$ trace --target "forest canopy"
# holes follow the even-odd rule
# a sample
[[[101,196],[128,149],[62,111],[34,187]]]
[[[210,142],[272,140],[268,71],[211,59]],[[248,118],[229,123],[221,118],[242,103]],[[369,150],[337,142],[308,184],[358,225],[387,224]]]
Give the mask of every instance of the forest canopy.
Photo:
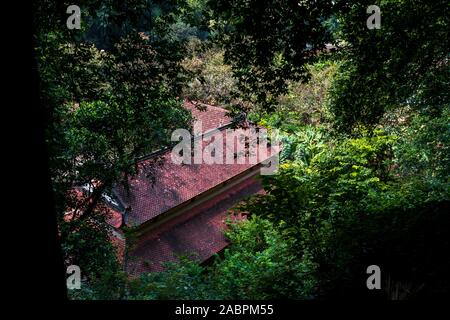
[[[35,52],[40,80],[40,98],[46,112],[46,140],[50,157],[49,162],[63,256],[66,263],[79,265],[85,274],[82,289],[68,292],[72,299],[311,299],[349,298],[414,299],[449,295],[450,195],[449,7],[447,1],[389,0],[377,1],[381,14],[380,29],[369,29],[366,24],[370,1],[206,0],[159,0],[79,1],[82,14],[80,30],[66,28],[68,2],[40,1],[35,6]],[[181,256],[179,263],[168,263],[164,271],[144,274],[131,280],[121,268],[108,237],[105,209],[98,200],[112,189],[112,184],[136,173],[135,159],[170,145],[170,132],[192,124],[191,114],[182,106],[184,98],[226,107],[231,114],[278,132],[283,145],[278,175],[261,177],[266,193],[247,198],[233,209],[248,213],[246,221],[228,224],[229,247],[208,266]],[[366,287],[366,268],[376,261],[384,273],[383,290],[372,293]],[[89,185],[92,189],[89,200],[82,203],[71,191],[74,185]],[[66,208],[75,208],[77,219],[66,220]]]

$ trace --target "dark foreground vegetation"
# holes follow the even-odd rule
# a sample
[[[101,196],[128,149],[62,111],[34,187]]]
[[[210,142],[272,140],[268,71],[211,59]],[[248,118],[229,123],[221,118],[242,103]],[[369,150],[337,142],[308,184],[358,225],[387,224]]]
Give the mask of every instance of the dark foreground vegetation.
[[[80,265],[84,277],[82,289],[69,292],[73,299],[265,299],[274,298],[317,299],[374,297],[366,286],[366,267],[375,263],[382,269],[383,285],[377,296],[381,299],[418,299],[448,295],[450,288],[450,212],[449,7],[447,1],[379,0],[382,15],[381,29],[369,30],[366,25],[368,1],[273,1],[249,0],[89,1],[78,1],[82,11],[82,30],[66,29],[66,7],[72,3],[42,1],[35,6],[36,54],[41,81],[41,98],[47,112],[47,139],[63,255],[66,263]],[[144,275],[132,281],[122,272],[108,238],[104,215],[98,201],[114,181],[133,174],[135,159],[169,144],[172,130],[190,125],[190,115],[182,107],[183,97],[227,107],[232,113],[278,131],[284,146],[278,175],[264,177],[263,181],[267,194],[255,196],[241,203],[238,209],[248,212],[248,221],[232,225],[227,233],[232,245],[212,265],[203,266],[182,257],[179,263],[169,264],[164,272]],[[80,205],[68,193],[72,185],[97,181],[89,203],[74,220],[65,221],[65,208]]]

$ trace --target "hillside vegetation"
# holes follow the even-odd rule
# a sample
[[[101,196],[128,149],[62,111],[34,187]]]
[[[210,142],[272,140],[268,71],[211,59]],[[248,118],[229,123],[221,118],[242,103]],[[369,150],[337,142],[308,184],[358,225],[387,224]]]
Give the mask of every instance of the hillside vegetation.
[[[65,6],[44,2],[36,7],[36,52],[41,81],[41,98],[48,111],[47,140],[64,258],[67,263],[79,265],[85,274],[82,289],[68,292],[73,299],[320,299],[345,298],[416,299],[448,295],[450,288],[450,258],[450,190],[449,9],[447,1],[380,0],[382,16],[381,29],[369,30],[366,25],[368,1],[300,1],[221,0],[155,1],[134,0],[121,2],[103,1],[99,4],[84,0],[80,5],[88,17],[77,34],[63,29]],[[190,115],[182,108],[183,98],[225,106],[232,115],[245,113],[253,122],[278,131],[283,147],[278,175],[261,177],[267,194],[250,197],[233,209],[248,212],[248,220],[231,225],[226,233],[231,245],[207,267],[180,256],[180,262],[168,264],[163,272],[146,274],[131,280],[121,270],[108,239],[104,214],[97,204],[102,193],[109,192],[113,182],[135,172],[135,158],[168,145],[172,130],[190,125]],[[68,221],[63,218],[66,207],[77,207],[77,200],[67,193],[73,186],[97,181],[90,204],[80,212],[80,218]],[[381,267],[383,278],[382,290],[366,290],[367,267],[374,264]],[[327,50],[326,43],[332,43],[335,47]]]

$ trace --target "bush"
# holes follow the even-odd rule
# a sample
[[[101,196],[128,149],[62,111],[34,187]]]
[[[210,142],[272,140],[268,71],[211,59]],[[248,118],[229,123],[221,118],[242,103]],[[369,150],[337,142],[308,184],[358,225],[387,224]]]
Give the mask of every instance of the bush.
[[[223,52],[217,48],[210,48],[206,49],[196,40],[192,40],[190,45],[191,57],[184,60],[183,67],[192,72],[193,78],[184,91],[184,96],[189,99],[203,102],[208,104],[217,105],[227,105],[231,103],[236,94],[236,81],[233,77],[231,67],[223,63]]]

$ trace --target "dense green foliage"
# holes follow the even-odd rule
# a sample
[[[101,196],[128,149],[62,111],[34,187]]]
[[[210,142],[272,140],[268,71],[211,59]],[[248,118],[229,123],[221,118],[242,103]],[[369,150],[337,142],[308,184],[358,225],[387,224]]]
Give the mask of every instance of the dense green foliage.
[[[377,124],[384,112],[407,106],[434,115],[440,115],[443,108],[450,104],[448,85],[449,65],[448,54],[450,34],[450,18],[448,2],[444,0],[428,1],[407,1],[385,0],[378,3],[381,10],[381,28],[377,30],[369,30],[363,22],[368,18],[365,9],[373,2],[367,1],[351,1],[351,4],[342,5],[345,1],[340,1],[343,8],[336,13],[339,23],[339,30],[336,36],[341,42],[342,63],[332,91],[332,108],[336,118],[336,124],[340,129],[348,131],[359,124],[373,126]]]
[[[36,52],[41,81],[42,100],[48,112],[47,140],[65,262],[80,265],[85,275],[82,290],[70,293],[75,299],[305,299],[347,297],[374,297],[396,299],[442,296],[450,291],[449,269],[450,123],[448,50],[449,8],[445,1],[385,0],[378,2],[382,12],[381,29],[370,30],[366,26],[368,1],[221,1],[139,1],[83,1],[80,5],[86,14],[81,31],[63,29],[65,6],[44,1],[36,7]],[[146,274],[130,280],[121,271],[108,238],[105,209],[98,201],[114,182],[134,173],[137,157],[167,145],[171,130],[188,125],[191,117],[181,106],[184,97],[213,104],[221,104],[259,124],[279,131],[283,147],[278,175],[263,178],[266,194],[248,198],[236,208],[248,213],[247,221],[231,225],[226,233],[231,245],[207,267],[183,257],[178,263],[169,263],[163,272]],[[380,265],[383,276],[382,290],[374,294],[366,288],[366,267],[373,264]],[[89,201],[82,201],[69,192],[73,186],[87,183],[93,188]],[[64,219],[67,208],[75,208],[76,219]],[[327,42],[332,42],[337,50],[323,50]]]
[[[447,1],[442,0],[429,2],[411,0],[407,1],[386,0],[379,3],[382,14],[381,29],[369,30],[366,25],[367,16],[366,8],[374,3],[368,0],[352,1],[272,1],[211,1],[213,10],[219,18],[219,26],[223,29],[220,39],[225,49],[225,62],[229,63],[245,97],[268,110],[275,109],[277,96],[287,92],[289,80],[308,79],[309,75],[306,65],[317,59],[317,54],[330,41],[337,46],[340,62],[339,71],[332,87],[331,108],[336,117],[335,126],[348,132],[358,125],[375,126],[385,111],[408,106],[436,115],[449,103],[448,88],[449,9]]]
[[[308,75],[305,64],[315,58],[315,53],[324,47],[330,37],[328,30],[324,22],[330,13],[332,8],[329,1],[262,1],[258,0],[246,1],[239,0],[233,1],[222,1],[210,1],[211,6],[218,19],[218,27],[221,31],[219,38],[225,49],[225,62],[232,66],[234,75],[239,81],[239,89],[248,100],[259,103],[271,110],[274,106],[276,97],[280,94],[287,93],[287,80],[296,80],[307,79]]]
[[[269,221],[254,217],[248,221],[235,225],[231,225],[227,235],[233,244],[225,253],[223,258],[218,258],[212,267],[203,267],[188,259],[181,259],[181,263],[168,263],[164,272],[146,274],[131,283],[130,297],[137,299],[254,299],[283,298],[310,298],[316,283],[312,274],[316,266],[306,258],[302,260],[297,259],[292,253],[292,241],[284,239]]]
[[[212,47],[207,49],[204,48],[205,44],[201,42],[197,39],[193,39],[189,44],[187,49],[190,54],[183,62],[183,66],[190,71],[193,76],[183,93],[186,98],[197,101],[209,104],[227,106],[232,105],[238,95],[237,82],[232,74],[231,67],[223,63],[223,51],[216,47]]]
[[[127,3],[106,2],[99,8],[96,3],[86,1],[80,4],[83,10],[82,30],[69,31],[65,26],[64,16],[66,7],[48,2],[36,4],[36,32],[35,37],[37,62],[41,80],[41,100],[47,111],[47,139],[51,176],[55,193],[57,215],[65,263],[79,265],[88,281],[94,282],[108,274],[112,277],[119,271],[114,251],[109,241],[109,230],[103,208],[99,203],[102,194],[107,193],[113,183],[127,181],[123,177],[134,173],[136,158],[167,145],[172,131],[189,124],[190,114],[182,107],[181,90],[187,74],[181,66],[183,43],[166,38],[164,30],[174,22],[167,10],[157,10],[153,5],[152,12],[159,11],[151,17],[151,24],[142,32],[142,8],[147,8],[147,1],[129,1],[123,16],[110,17],[105,11],[118,13]],[[105,38],[95,40],[96,45],[89,40],[93,28],[108,16],[113,20],[117,27],[109,23],[102,34]],[[80,199],[71,193],[72,187],[86,185],[92,189],[87,199]],[[113,292],[115,283],[111,281],[111,293],[103,297],[117,297]],[[72,219],[67,219],[65,214],[69,207],[73,212]],[[108,50],[100,50],[102,46]]]
[[[441,255],[448,250],[448,240],[445,233],[435,235],[437,253],[414,252],[416,243],[412,239],[428,234],[430,230],[420,230],[420,223],[434,221],[441,231],[448,226],[448,218],[445,210],[449,205],[442,205],[450,196],[448,185],[448,150],[432,158],[438,162],[433,170],[429,170],[429,159],[425,158],[416,167],[426,168],[419,174],[405,162],[404,150],[423,142],[424,137],[415,135],[407,142],[381,132],[368,137],[338,140],[331,139],[317,147],[316,143],[300,145],[303,152],[309,156],[307,161],[298,156],[282,165],[279,176],[265,180],[268,195],[254,199],[248,205],[247,211],[279,224],[287,237],[296,239],[296,252],[304,252],[312,256],[312,261],[319,265],[317,278],[321,283],[322,294],[336,293],[356,296],[366,294],[363,271],[365,267],[376,259],[386,273],[404,271],[423,263],[420,259],[441,259]],[[422,290],[444,290],[449,287],[447,281],[437,285],[439,277],[446,277],[442,274],[429,276],[433,269],[429,264],[426,270],[421,270],[414,274],[410,296],[426,279],[436,286],[432,289],[427,287]],[[449,137],[448,124],[439,132],[426,138],[428,144],[436,148],[436,136],[443,135],[447,141]],[[408,256],[408,260],[399,260],[398,254]],[[399,234],[410,241],[401,240]],[[390,252],[384,250],[398,246]],[[434,216],[429,215],[435,210]]]

